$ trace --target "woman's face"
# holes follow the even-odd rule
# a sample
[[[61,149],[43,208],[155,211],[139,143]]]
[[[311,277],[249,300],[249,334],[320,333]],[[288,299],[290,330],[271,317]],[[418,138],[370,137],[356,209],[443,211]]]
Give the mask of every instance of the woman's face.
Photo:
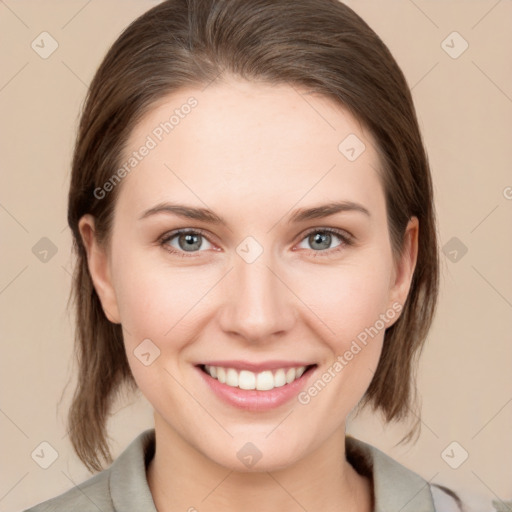
[[[233,80],[198,89],[185,89],[166,98],[135,127],[122,159],[126,165],[115,210],[111,245],[107,254],[89,245],[89,266],[107,318],[122,324],[128,361],[139,388],[154,408],[156,425],[200,455],[226,467],[248,471],[257,459],[256,470],[279,469],[319,451],[344,430],[346,417],[364,395],[379,361],[385,329],[395,322],[407,294],[416,256],[417,223],[411,222],[408,229],[410,247],[399,262],[393,259],[388,230],[384,193],[378,174],[379,163],[372,139],[349,113],[328,100],[289,86],[269,86]],[[79,224],[85,240],[92,221],[88,215]],[[215,366],[216,378],[207,374],[201,365]],[[310,368],[297,379],[297,367]],[[108,184],[98,194],[110,193]]]

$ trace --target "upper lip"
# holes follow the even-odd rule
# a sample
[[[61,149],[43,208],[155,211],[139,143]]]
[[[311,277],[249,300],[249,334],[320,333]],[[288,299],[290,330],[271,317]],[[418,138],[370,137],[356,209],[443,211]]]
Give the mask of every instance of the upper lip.
[[[312,363],[286,360],[271,360],[259,363],[240,360],[217,360],[213,361],[209,361],[199,364],[198,366],[204,365],[228,368],[232,368],[238,370],[248,370],[256,373],[268,370],[273,370],[283,368],[295,368],[304,366],[307,367],[316,363]]]

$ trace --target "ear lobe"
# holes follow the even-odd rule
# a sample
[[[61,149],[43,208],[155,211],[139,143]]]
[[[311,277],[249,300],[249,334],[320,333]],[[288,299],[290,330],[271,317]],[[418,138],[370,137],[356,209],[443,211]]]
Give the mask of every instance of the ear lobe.
[[[408,296],[417,261],[418,249],[419,223],[417,217],[411,217],[406,227],[401,253],[395,266],[395,271],[393,275],[394,282],[391,283],[391,291],[390,298],[393,303],[397,302],[404,305]]]
[[[85,214],[80,220],[78,226],[87,254],[87,261],[89,270],[95,290],[99,297],[104,313],[110,322],[120,324],[120,317],[114,289],[111,278],[108,257],[105,248],[98,244],[95,232],[95,219],[91,214]]]

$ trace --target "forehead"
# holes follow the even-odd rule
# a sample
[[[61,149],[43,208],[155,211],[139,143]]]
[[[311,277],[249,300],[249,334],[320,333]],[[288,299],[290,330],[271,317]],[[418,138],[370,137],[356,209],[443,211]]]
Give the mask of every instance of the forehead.
[[[182,89],[160,100],[133,129],[121,161],[128,171],[121,184],[122,191],[119,201],[133,209],[141,209],[172,197],[187,200],[197,205],[201,202],[217,204],[223,208],[238,208],[246,197],[258,198],[266,204],[277,202],[291,207],[303,198],[304,202],[341,198],[372,203],[383,198],[378,173],[379,164],[372,137],[348,111],[329,99],[290,85],[272,85],[232,79],[211,84],[203,90],[194,88]]]

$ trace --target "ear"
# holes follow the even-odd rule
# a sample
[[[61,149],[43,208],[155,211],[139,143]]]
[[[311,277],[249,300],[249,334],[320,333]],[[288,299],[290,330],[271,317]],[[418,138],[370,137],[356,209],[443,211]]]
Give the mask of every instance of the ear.
[[[120,317],[116,298],[112,282],[109,261],[107,253],[104,247],[97,243],[95,228],[95,220],[92,215],[88,214],[82,216],[78,224],[79,231],[87,253],[87,258],[88,266],[95,290],[99,297],[104,312],[109,321],[113,323],[120,323]]]
[[[390,306],[397,302],[403,306],[408,296],[417,261],[418,247],[419,225],[417,217],[411,217],[406,227],[404,235],[401,253],[396,261],[391,283],[390,298]]]

